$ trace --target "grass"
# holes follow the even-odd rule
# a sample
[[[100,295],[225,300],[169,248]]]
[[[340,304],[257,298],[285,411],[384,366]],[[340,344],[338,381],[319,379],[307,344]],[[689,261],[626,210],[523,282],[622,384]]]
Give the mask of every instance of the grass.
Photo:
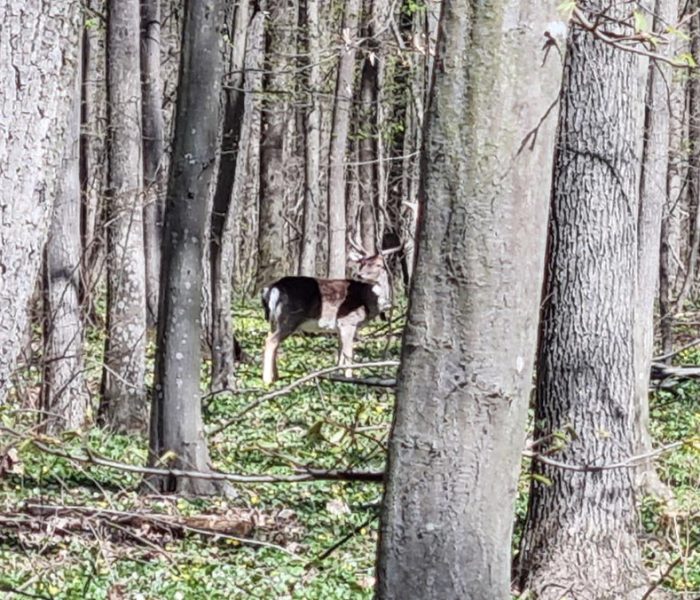
[[[7,435],[0,437],[0,597],[19,598],[23,595],[60,599],[190,599],[235,598],[339,600],[372,598],[377,529],[376,510],[382,490],[378,484],[323,481],[236,486],[236,500],[176,498],[140,495],[138,475],[75,463],[40,452],[30,443],[19,443]],[[340,469],[381,470],[394,398],[389,390],[318,380],[256,407],[235,424],[209,439],[212,459],[217,469],[244,474],[290,474],[300,465]],[[667,579],[667,589],[679,592],[700,591],[700,553],[687,551],[700,537],[700,464],[694,444],[688,444],[659,460],[659,474],[673,489],[677,504],[671,508],[649,498],[641,501],[641,536],[646,564],[653,576],[657,576],[677,560]],[[235,316],[237,333],[244,348],[256,361],[238,368],[239,392],[220,394],[206,400],[203,413],[208,431],[216,428],[269,390],[261,387],[259,354],[266,331],[260,310],[238,305]],[[698,385],[688,382],[652,396],[653,433],[657,444],[699,437]],[[147,521],[137,526],[95,516],[96,510],[151,513],[188,522],[208,514],[223,522],[243,516],[256,525],[244,535],[204,535],[191,531],[162,530]],[[77,455],[89,448],[104,457],[135,464],[145,463],[146,441],[95,429],[45,442]],[[334,364],[338,341],[333,338],[294,336],[285,342],[280,362],[281,387],[308,372]],[[19,410],[30,407],[40,373],[35,369],[26,372],[26,388],[0,410],[1,424],[16,430],[29,430],[35,414]],[[357,362],[399,357],[398,337],[386,339],[379,321],[364,331],[356,352]],[[87,506],[94,512],[49,516],[28,515],[28,505]],[[523,474],[517,506],[516,539],[526,510],[527,474]],[[91,363],[98,364],[102,345],[99,335],[90,334]],[[680,362],[700,364],[700,354],[687,351]],[[95,390],[100,369],[90,368],[91,388]],[[264,542],[265,546],[247,544],[241,537]]]

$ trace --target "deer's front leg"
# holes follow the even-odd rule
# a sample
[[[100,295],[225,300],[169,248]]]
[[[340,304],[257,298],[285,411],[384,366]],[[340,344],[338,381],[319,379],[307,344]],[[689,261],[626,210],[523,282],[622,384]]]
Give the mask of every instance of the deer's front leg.
[[[271,332],[267,337],[265,345],[263,360],[263,375],[262,379],[264,384],[271,384],[277,379],[278,375],[276,361],[278,348],[281,342],[281,337],[278,332]]]
[[[339,327],[340,347],[340,352],[338,365],[340,366],[352,364],[353,358],[353,346],[356,329],[356,325],[342,325]],[[352,369],[345,369],[345,377],[352,377]]]

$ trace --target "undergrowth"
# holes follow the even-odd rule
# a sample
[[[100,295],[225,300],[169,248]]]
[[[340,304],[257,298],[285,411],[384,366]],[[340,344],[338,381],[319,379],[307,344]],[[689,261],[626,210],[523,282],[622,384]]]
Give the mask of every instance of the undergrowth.
[[[191,599],[234,598],[339,600],[372,598],[378,510],[382,487],[375,483],[321,481],[235,485],[236,499],[187,499],[145,494],[140,489],[141,475],[75,461],[43,452],[7,431],[29,432],[34,425],[39,372],[33,367],[23,373],[24,385],[0,411],[4,432],[0,434],[0,596],[69,599]],[[237,305],[235,313],[236,335],[253,362],[237,367],[238,391],[205,396],[203,409],[206,428],[212,432],[241,412],[243,416],[208,440],[215,468],[231,473],[291,475],[306,467],[377,472],[382,469],[394,398],[388,389],[316,379],[244,412],[247,407],[267,392],[260,380],[260,354],[266,330],[260,309]],[[642,500],[640,529],[645,559],[653,580],[675,563],[666,578],[666,588],[677,592],[700,591],[700,553],[691,551],[700,538],[700,462],[691,443],[659,458],[659,476],[673,489],[676,500],[672,507],[649,498]],[[653,434],[657,445],[696,438],[700,432],[699,387],[691,381],[652,395]],[[145,464],[147,441],[96,429],[68,433],[60,439],[43,439],[47,447],[76,456],[94,456],[136,465]],[[279,363],[282,387],[312,371],[335,364],[337,340],[331,337],[294,335],[285,342]],[[356,362],[399,358],[399,325],[378,321],[363,331],[356,348]],[[102,339],[93,331],[88,337],[90,387],[97,397]],[[523,473],[517,505],[515,545],[518,539],[527,504],[528,477]],[[392,376],[392,368],[361,372],[360,376]],[[679,359],[700,365],[700,353],[688,351]],[[207,364],[203,370],[203,390],[206,386]],[[211,527],[232,524],[215,532]],[[138,520],[143,513],[154,518]]]

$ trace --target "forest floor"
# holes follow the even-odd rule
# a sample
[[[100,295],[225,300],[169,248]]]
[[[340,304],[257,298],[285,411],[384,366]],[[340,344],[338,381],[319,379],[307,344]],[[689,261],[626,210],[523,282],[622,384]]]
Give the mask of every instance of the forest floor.
[[[238,484],[236,499],[185,499],[139,493],[140,474],[94,463],[108,461],[144,465],[147,440],[95,430],[68,433],[58,440],[33,434],[40,371],[33,367],[26,369],[12,401],[0,408],[0,598],[95,599],[220,599],[237,598],[334,600],[372,598],[380,485],[372,482],[324,481]],[[260,354],[267,328],[260,309],[238,306],[235,313],[237,334],[252,363],[239,365],[239,391],[204,397],[204,415],[214,467],[223,471],[241,474],[291,475],[306,467],[360,471],[381,471],[393,406],[392,390],[315,378],[282,395],[267,399],[260,377]],[[663,587],[689,599],[700,596],[700,443],[700,386],[689,380],[652,395],[653,433],[657,446],[685,440],[686,444],[658,458],[658,472],[676,496],[672,507],[650,498],[641,500],[640,536],[651,581],[663,578]],[[283,388],[308,373],[335,364],[337,339],[296,335],[285,342],[280,361],[281,380],[273,389]],[[364,331],[356,347],[356,362],[399,359],[398,324],[387,338],[387,324],[379,321]],[[95,400],[99,386],[102,339],[91,333],[88,374]],[[525,459],[517,508],[515,547],[525,514],[529,476]],[[700,364],[700,350],[689,349],[675,359],[680,364]],[[392,377],[394,369],[387,367],[358,372],[358,377]]]

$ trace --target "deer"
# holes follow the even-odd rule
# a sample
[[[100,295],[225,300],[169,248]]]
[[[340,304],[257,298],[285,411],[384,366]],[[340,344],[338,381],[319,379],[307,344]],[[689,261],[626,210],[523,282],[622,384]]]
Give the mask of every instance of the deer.
[[[384,258],[388,254],[395,252],[397,248],[366,257],[355,255],[353,259],[357,266],[353,279],[325,279],[303,276],[285,276],[262,290],[262,301],[266,319],[271,329],[266,339],[263,357],[263,383],[267,385],[277,380],[278,376],[276,360],[279,347],[286,338],[298,331],[335,333],[339,336],[340,344],[337,366],[352,364],[354,338],[358,329],[392,307],[393,296],[389,273]],[[345,377],[351,377],[351,369],[345,369]]]

